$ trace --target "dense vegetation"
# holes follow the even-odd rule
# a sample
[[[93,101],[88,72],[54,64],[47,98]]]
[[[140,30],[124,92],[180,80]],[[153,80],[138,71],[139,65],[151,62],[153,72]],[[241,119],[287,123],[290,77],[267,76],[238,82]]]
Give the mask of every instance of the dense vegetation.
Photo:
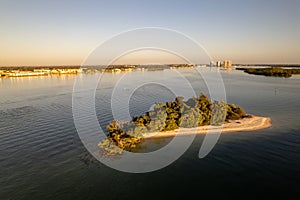
[[[240,108],[232,104],[227,104],[224,102],[212,101],[207,98],[204,94],[200,94],[199,98],[193,97],[184,102],[183,97],[177,97],[173,102],[159,103],[155,105],[154,109],[138,117],[133,117],[130,122],[119,122],[113,121],[106,127],[108,132],[107,139],[102,141],[97,145],[106,153],[112,154],[121,153],[123,149],[130,151],[134,149],[138,143],[142,141],[144,133],[145,134],[154,132],[174,130],[180,127],[189,128],[207,125],[220,125],[229,120],[235,120],[247,117],[246,113]],[[116,148],[117,145],[120,148]]]
[[[276,67],[273,67],[269,68],[240,68],[240,70],[245,70],[243,71],[249,74],[261,75],[268,76],[283,77],[288,78],[292,76],[294,74],[300,74],[300,70],[299,68],[295,69],[287,69]]]

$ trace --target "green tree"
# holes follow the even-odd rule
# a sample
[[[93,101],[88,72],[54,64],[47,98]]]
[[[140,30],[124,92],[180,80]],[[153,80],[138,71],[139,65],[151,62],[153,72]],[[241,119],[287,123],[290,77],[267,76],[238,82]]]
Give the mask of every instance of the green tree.
[[[179,125],[180,127],[189,128],[195,127],[199,126],[199,123],[200,113],[198,108],[189,108],[191,109],[186,109],[183,114],[179,120]]]
[[[212,108],[211,123],[209,124],[214,125],[222,125],[224,122],[226,118],[226,103],[222,101],[221,102],[215,101],[212,106]]]
[[[106,151],[109,150],[114,153],[119,153],[121,149],[130,151],[135,148],[137,144],[141,142],[144,134],[150,132],[167,131],[174,130],[180,127],[189,128],[206,125],[221,125],[224,121],[240,119],[247,116],[242,108],[238,107],[233,104],[227,104],[221,100],[221,102],[215,101],[213,103],[202,92],[198,98],[194,97],[184,101],[184,97],[177,97],[173,102],[159,103],[154,106],[154,109],[140,116],[135,117],[134,116],[130,122],[124,123],[117,122],[113,120],[107,127],[108,133],[107,139],[97,144]]]

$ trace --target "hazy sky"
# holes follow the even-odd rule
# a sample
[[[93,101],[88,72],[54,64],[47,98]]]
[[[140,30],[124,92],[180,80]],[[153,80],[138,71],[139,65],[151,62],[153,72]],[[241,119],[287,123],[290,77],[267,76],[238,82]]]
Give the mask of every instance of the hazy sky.
[[[159,27],[177,30],[191,37],[201,44],[210,54],[214,60],[232,59],[234,63],[300,63],[300,0],[245,0],[227,1],[203,0],[188,1],[164,0],[112,1],[83,1],[68,0],[52,1],[0,0],[0,65],[66,65],[81,64],[91,51],[108,38],[123,31],[135,28],[146,27]],[[133,63],[142,58],[137,55],[131,57]],[[152,55],[157,57],[157,52]]]

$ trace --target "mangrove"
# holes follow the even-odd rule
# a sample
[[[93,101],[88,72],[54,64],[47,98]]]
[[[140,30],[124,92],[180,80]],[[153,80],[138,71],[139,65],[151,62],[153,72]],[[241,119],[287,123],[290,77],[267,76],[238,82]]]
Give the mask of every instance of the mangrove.
[[[100,142],[98,144],[103,154],[107,156],[118,154],[121,154],[123,150],[130,151],[134,150],[137,146],[137,145],[143,141],[143,135],[149,133],[165,131],[170,131],[180,128],[178,127],[186,128],[190,128],[207,125],[220,125],[231,120],[236,120],[247,117],[252,117],[247,115],[243,109],[233,104],[227,104],[222,101],[216,101],[212,102],[209,98],[202,93],[197,97],[193,97],[184,102],[184,97],[176,97],[174,101],[170,102],[156,104],[153,109],[140,116],[133,117],[130,122],[118,122],[114,120],[109,123],[106,128],[108,132],[107,138]]]
[[[246,73],[250,74],[259,75],[269,76],[280,77],[288,78],[292,76],[294,74],[300,74],[300,69],[298,68],[292,69],[288,69],[276,67],[272,67],[268,68],[237,68],[238,70],[242,70]]]

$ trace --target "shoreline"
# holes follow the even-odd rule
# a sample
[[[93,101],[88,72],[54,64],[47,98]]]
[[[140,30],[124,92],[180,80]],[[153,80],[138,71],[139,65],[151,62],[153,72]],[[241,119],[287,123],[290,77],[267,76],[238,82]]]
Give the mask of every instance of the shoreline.
[[[0,78],[21,77],[44,76],[52,75],[71,74],[78,74],[85,73],[83,74],[106,73],[117,73],[121,72],[142,71],[146,70],[149,71],[153,71],[169,69],[186,68],[190,68],[195,67],[198,65],[184,64],[168,64],[166,65],[124,65],[96,66],[90,67],[92,66],[54,66],[46,67],[48,66],[32,67],[28,66],[28,67],[0,67]]]
[[[149,133],[148,134],[144,134],[144,138],[147,139],[159,138],[172,137],[176,135],[178,136],[195,135],[200,134],[204,134],[225,133],[236,132],[247,131],[251,131],[263,129],[268,128],[272,126],[271,119],[272,118],[250,115],[253,117],[249,118],[245,118],[238,120],[230,120],[230,122],[228,122],[220,126],[209,126],[209,125],[192,128],[180,128],[172,131]]]

